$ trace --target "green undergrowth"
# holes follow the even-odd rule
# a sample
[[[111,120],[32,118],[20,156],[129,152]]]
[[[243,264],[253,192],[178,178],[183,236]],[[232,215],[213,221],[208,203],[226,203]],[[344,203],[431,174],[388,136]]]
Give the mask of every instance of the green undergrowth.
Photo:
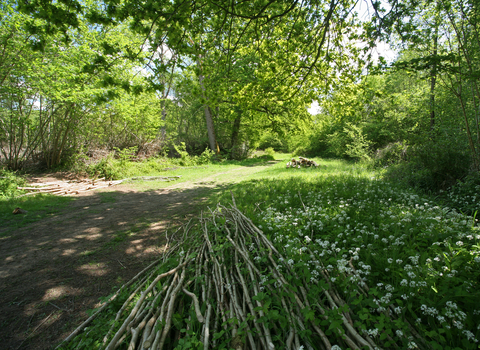
[[[14,172],[8,171],[9,170],[0,169],[0,199],[9,198],[17,196],[24,193],[24,191],[17,189],[17,187],[26,185],[26,180],[21,176]]]
[[[480,230],[477,219],[463,214],[454,209],[439,206],[432,200],[382,180],[366,171],[356,173],[338,173],[316,178],[303,175],[282,180],[274,179],[246,182],[231,191],[238,205],[275,242],[293,255],[303,246],[315,246],[314,255],[323,259],[328,271],[336,274],[332,279],[347,295],[351,284],[364,282],[370,287],[369,298],[350,300],[356,305],[363,306],[360,310],[363,329],[369,334],[377,336],[387,335],[410,334],[409,327],[414,327],[418,333],[426,335],[424,347],[436,349],[478,349],[480,310],[478,303],[480,296]],[[343,274],[352,258],[359,274],[356,278],[346,278]],[[388,323],[381,312],[390,309],[400,317],[400,321]],[[412,336],[412,341],[399,344],[401,348],[423,347]],[[316,276],[310,273],[308,277],[314,280]],[[228,200],[226,193],[220,200]]]
[[[310,306],[302,310],[303,321],[321,327],[337,350],[349,348],[338,335],[342,332],[341,312],[349,317],[352,325],[361,336],[386,349],[478,349],[480,333],[480,230],[475,217],[465,215],[454,209],[442,206],[428,198],[384,180],[380,175],[362,166],[338,161],[321,161],[318,169],[285,169],[284,165],[277,164],[257,172],[253,178],[232,185],[225,191],[210,198],[212,204],[219,202],[229,207],[234,199],[237,206],[267,237],[285,258],[275,260],[295,290],[295,281],[309,284],[309,291],[303,296],[311,301]],[[276,277],[266,268],[268,261],[266,253],[252,246],[247,253],[262,275],[257,279],[262,292],[253,296],[265,313],[260,322],[271,329],[276,346],[284,349],[289,325],[284,323],[286,312],[276,295],[281,285]],[[168,344],[169,349],[203,349],[199,335],[202,326],[194,322],[193,306],[189,297],[184,296],[179,299],[184,311],[172,315],[172,342]],[[123,301],[134,290],[134,286],[122,294],[88,329],[71,344],[72,348],[100,348],[102,338],[112,323]],[[223,320],[224,330],[211,336],[218,341],[215,349],[231,348],[238,337],[245,343],[250,331],[254,337],[256,331],[246,328],[237,318]],[[326,319],[318,310],[315,303],[328,307],[329,303],[324,294],[325,290],[335,291],[339,299],[345,301],[340,309],[328,311]],[[300,338],[300,348],[318,348],[319,337],[296,324]],[[178,265],[181,254],[175,254],[157,267],[160,274]],[[211,229],[220,240],[225,231],[216,226]],[[220,244],[213,248],[219,253],[232,246]],[[187,250],[194,240],[187,240],[183,250]],[[189,232],[198,236],[198,227]],[[227,264],[225,272],[234,266]]]

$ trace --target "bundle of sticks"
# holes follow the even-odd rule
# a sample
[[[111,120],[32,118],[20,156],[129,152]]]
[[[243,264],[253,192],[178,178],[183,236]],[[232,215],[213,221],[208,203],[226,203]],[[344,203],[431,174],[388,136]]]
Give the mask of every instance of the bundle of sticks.
[[[292,160],[286,164],[287,169],[288,168],[292,167],[292,168],[311,167],[318,167],[318,164],[314,161],[303,157],[299,157],[299,161],[294,158],[290,159]]]
[[[331,282],[332,277],[321,261],[321,276],[317,282],[308,281],[269,239],[266,235],[235,207],[218,206],[207,218],[202,216],[196,225],[190,223],[170,237],[168,255],[148,267],[128,283],[130,289],[124,286],[87,320],[74,331],[59,347],[65,345],[75,337],[71,348],[81,348],[82,343],[103,342],[102,349],[113,350],[120,346],[130,349],[173,349],[189,343],[195,348],[212,349],[234,348],[239,350],[246,349],[332,349],[337,345],[343,348],[357,349],[361,348],[376,349],[398,343],[401,348],[402,340],[394,341],[390,335],[374,339],[354,326],[362,322],[354,311],[355,305],[348,305],[342,295]],[[358,298],[367,297],[368,287],[363,283],[358,288]],[[386,322],[396,320],[396,314],[385,312]],[[115,306],[106,307],[116,299]],[[93,338],[99,335],[104,334],[103,339]],[[86,327],[97,317],[92,326]],[[312,251],[307,250],[309,256],[313,256]],[[352,274],[355,269],[351,260]]]

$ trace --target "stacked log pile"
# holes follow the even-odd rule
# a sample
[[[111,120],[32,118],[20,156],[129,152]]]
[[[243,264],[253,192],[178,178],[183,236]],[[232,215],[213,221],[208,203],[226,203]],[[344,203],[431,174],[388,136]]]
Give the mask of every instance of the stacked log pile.
[[[119,184],[126,180],[107,181],[103,178],[99,179],[70,180],[66,181],[60,180],[52,182],[40,183],[32,183],[25,187],[18,187],[16,189],[28,191],[25,196],[38,194],[39,193],[48,193],[62,196],[79,194],[79,193],[96,189],[103,188]]]
[[[40,183],[32,183],[24,187],[18,187],[16,189],[28,191],[24,196],[34,195],[40,193],[46,193],[64,196],[71,195],[75,195],[84,192],[117,185],[128,180],[137,180],[150,181],[154,180],[159,181],[173,181],[180,178],[182,176],[159,177],[161,176],[149,176],[147,177],[134,177],[130,179],[125,179],[112,181],[108,181],[104,178],[96,179],[68,180],[69,181],[60,180],[52,182]]]
[[[318,167],[319,165],[314,161],[303,157],[299,157],[299,161],[294,158],[292,158],[290,162],[287,163],[286,167],[289,168],[293,168],[312,167]]]

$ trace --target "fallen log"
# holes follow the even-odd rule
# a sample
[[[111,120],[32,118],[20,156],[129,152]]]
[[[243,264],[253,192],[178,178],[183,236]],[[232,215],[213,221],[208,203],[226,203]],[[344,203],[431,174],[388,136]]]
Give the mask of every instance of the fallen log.
[[[167,181],[173,181],[177,179],[181,178],[180,174],[179,176],[166,176],[168,177],[160,176],[148,176],[132,177],[131,180],[135,180],[152,181],[160,180]]]

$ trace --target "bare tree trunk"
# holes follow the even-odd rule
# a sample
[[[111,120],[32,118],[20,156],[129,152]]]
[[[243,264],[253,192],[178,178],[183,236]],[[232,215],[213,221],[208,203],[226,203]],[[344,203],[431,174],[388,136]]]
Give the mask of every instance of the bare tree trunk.
[[[208,98],[207,98],[203,81],[204,81],[204,77],[200,71],[199,76],[199,82],[202,93],[202,99],[205,101],[204,106],[204,110],[207,128],[208,137],[209,141],[209,145],[212,151],[216,152],[218,154],[219,148],[218,150],[217,144],[212,114],[207,102],[208,102]],[[200,61],[200,57],[198,61],[200,70],[201,70]]]
[[[231,139],[231,155],[234,160],[237,156],[238,149],[239,143],[239,139],[241,120],[241,114],[240,110],[236,109],[237,116],[236,117],[233,124]]]
[[[162,99],[161,102],[161,119],[163,124],[160,131],[160,137],[162,142],[164,142],[166,139],[166,123],[165,125],[167,112],[166,109],[166,104],[164,99]]]

